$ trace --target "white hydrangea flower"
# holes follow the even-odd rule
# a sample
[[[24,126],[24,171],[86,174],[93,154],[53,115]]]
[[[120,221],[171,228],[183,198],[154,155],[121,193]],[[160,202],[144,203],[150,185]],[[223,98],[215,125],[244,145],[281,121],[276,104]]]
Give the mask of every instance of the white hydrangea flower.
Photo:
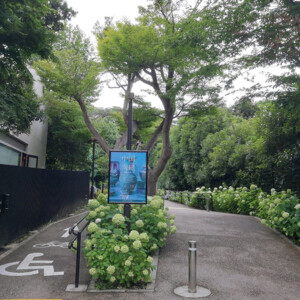
[[[121,248],[121,252],[123,253],[127,253],[129,251],[129,247],[127,245],[123,245]]]
[[[94,209],[100,206],[100,204],[96,199],[92,199],[88,201],[88,206],[92,209]]]
[[[128,274],[129,277],[133,277],[134,275],[135,274],[131,271],[129,271]]]
[[[300,209],[300,203],[298,204],[294,207],[297,211],[298,210]]]
[[[89,274],[93,276],[93,275],[97,274],[97,272],[96,268],[93,268],[89,269]]]
[[[139,236],[142,241],[147,241],[148,242],[149,241],[149,237],[148,237],[147,233],[141,233],[140,236]]]
[[[139,239],[139,235],[138,231],[134,230],[132,230],[129,234],[129,239],[134,240],[138,240]]]
[[[89,233],[93,233],[97,231],[98,229],[98,227],[96,223],[92,222],[88,225],[87,230]]]
[[[133,248],[138,249],[139,249],[143,246],[142,245],[141,241],[137,240],[135,241],[134,241],[132,245],[133,245]]]
[[[164,229],[167,228],[167,223],[163,222],[158,222],[157,227],[161,229],[164,228]]]
[[[137,214],[138,213],[137,209],[133,209],[132,208],[131,213],[132,216]]]
[[[170,228],[170,233],[173,234],[175,233],[177,229],[175,225],[172,225]]]
[[[131,261],[130,260],[126,260],[125,262],[125,266],[130,266],[131,265]]]
[[[108,268],[106,269],[108,274],[112,275],[115,271],[115,266],[109,265],[111,266],[106,267]]]
[[[154,243],[151,247],[150,249],[152,250],[156,250],[158,248],[156,243]]]
[[[87,218],[88,216],[88,219],[94,219],[97,215],[98,214],[94,211],[92,211],[88,214]]]
[[[119,214],[115,214],[113,218],[112,217],[112,222],[116,225],[124,224],[125,222],[125,217],[123,215]]]
[[[121,246],[117,245],[114,247],[114,250],[117,254],[120,250],[120,247]]]
[[[141,220],[137,220],[135,223],[137,227],[142,228],[144,226],[144,222]]]
[[[147,259],[147,261],[151,263],[153,260],[154,259],[150,256],[148,256]],[[300,222],[299,221],[299,223],[300,223]]]

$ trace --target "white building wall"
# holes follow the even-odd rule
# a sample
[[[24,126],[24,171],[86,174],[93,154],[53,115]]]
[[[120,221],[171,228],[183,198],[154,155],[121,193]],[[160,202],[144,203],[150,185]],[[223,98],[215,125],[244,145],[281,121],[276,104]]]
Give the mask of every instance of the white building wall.
[[[26,154],[38,157],[38,168],[45,168],[46,154],[47,138],[48,126],[47,121],[42,122],[38,121],[34,121],[31,126],[29,134],[13,135],[15,134],[6,135],[0,134],[0,143],[10,148]],[[34,90],[38,97],[41,97],[43,94],[43,86],[40,81],[40,79],[35,70],[29,67],[29,70],[33,76],[34,82]]]

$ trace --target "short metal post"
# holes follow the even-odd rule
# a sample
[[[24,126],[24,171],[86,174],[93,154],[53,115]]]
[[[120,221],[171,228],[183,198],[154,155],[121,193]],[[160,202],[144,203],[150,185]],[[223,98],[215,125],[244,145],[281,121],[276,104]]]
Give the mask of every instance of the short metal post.
[[[78,288],[79,282],[80,265],[80,260],[81,244],[81,233],[80,230],[77,234],[77,244],[76,261],[76,265],[75,282],[75,288]]]
[[[206,209],[208,213],[210,210],[209,206],[210,204],[210,194],[208,194],[208,196],[206,198]]]
[[[189,241],[189,253],[188,257],[189,263],[188,285],[188,292],[191,293],[196,293],[197,291],[197,249],[197,245],[196,241]]]
[[[181,286],[174,289],[174,293],[177,295],[187,298],[197,298],[206,297],[210,295],[211,294],[210,290],[207,289],[200,286],[197,286],[197,245],[196,241],[189,241],[189,249],[188,256],[189,264],[188,285]]]

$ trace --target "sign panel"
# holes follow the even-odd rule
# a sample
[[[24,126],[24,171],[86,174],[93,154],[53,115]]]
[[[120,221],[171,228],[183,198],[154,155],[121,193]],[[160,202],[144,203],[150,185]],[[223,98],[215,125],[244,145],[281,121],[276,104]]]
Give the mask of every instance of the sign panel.
[[[127,204],[125,203],[136,204],[145,204],[147,201],[147,173],[148,155],[147,151],[110,151],[109,158],[109,193],[108,202],[112,203]]]

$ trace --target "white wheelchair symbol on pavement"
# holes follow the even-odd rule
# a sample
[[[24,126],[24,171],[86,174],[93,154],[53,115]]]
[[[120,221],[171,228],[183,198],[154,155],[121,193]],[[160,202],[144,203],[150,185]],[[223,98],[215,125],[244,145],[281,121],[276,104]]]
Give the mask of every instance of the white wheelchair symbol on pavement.
[[[41,253],[31,253],[26,256],[22,262],[19,261],[5,264],[0,266],[0,275],[9,276],[26,276],[35,275],[39,273],[39,269],[44,271],[44,276],[49,276],[64,275],[64,272],[56,272],[55,273],[53,265],[48,265],[53,263],[53,259],[52,261],[48,260],[34,260],[34,258],[43,256],[45,254]],[[16,269],[17,271],[20,270],[32,270],[34,271],[25,272],[13,272],[6,270],[10,267],[19,264],[19,265]],[[37,266],[30,264],[38,264]]]

